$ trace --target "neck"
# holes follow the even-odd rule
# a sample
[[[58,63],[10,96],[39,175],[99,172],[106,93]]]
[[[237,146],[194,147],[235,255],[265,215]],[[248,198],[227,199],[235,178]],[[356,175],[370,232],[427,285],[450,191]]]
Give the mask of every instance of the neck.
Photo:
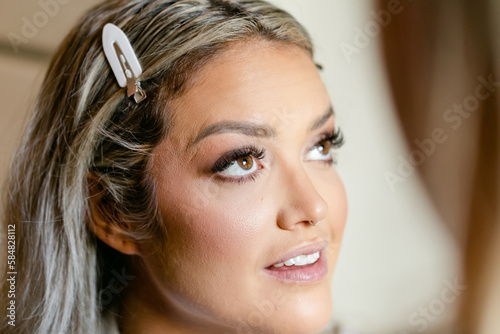
[[[121,334],[163,334],[167,333],[172,334],[202,334],[237,333],[234,329],[221,326],[191,311],[173,298],[171,298],[157,288],[153,281],[139,274],[125,291],[120,313],[119,325]],[[135,272],[145,272],[139,270]]]

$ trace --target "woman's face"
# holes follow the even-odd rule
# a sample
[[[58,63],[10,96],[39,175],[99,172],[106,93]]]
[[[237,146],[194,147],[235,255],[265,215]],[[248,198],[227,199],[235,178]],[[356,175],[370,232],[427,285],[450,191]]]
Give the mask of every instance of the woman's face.
[[[205,65],[199,74],[197,84],[181,97],[173,101],[173,126],[169,135],[154,151],[152,171],[167,237],[161,254],[145,247],[141,249],[144,268],[140,274],[143,293],[137,296],[135,303],[146,309],[152,327],[152,319],[181,329],[184,334],[201,327],[204,333],[238,332],[285,333],[316,333],[326,325],[331,315],[331,301],[330,286],[346,218],[346,199],[343,186],[332,162],[332,152],[329,148],[335,123],[328,94],[310,57],[298,47],[261,42],[235,43],[216,59]],[[295,257],[294,266],[283,265],[273,266]],[[312,226],[308,221],[319,221],[318,226]]]

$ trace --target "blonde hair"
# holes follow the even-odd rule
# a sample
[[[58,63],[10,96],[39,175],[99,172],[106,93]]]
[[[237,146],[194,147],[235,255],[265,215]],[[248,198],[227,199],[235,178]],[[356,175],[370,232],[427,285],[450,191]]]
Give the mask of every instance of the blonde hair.
[[[4,223],[15,224],[17,246],[16,327],[3,324],[2,331],[14,333],[105,333],[103,319],[108,307],[99,298],[99,290],[106,286],[110,268],[119,268],[124,262],[113,263],[117,253],[96,239],[87,225],[89,174],[95,175],[105,193],[103,200],[115,221],[125,221],[132,226],[129,234],[136,240],[147,240],[154,233],[164,233],[157,210],[154,185],[148,177],[148,164],[152,150],[168,133],[172,123],[169,117],[168,101],[184,92],[194,80],[196,71],[226,48],[228,43],[249,38],[256,38],[299,46],[313,57],[312,43],[305,29],[286,12],[260,0],[148,0],[106,1],[87,13],[65,39],[52,60],[38,98],[33,115],[10,171]],[[104,56],[101,44],[102,27],[109,22],[119,26],[129,38],[142,65],[141,85],[147,93],[147,99],[139,104],[126,97],[124,90],[119,88]],[[1,305],[8,305],[6,293],[8,287],[3,278]]]

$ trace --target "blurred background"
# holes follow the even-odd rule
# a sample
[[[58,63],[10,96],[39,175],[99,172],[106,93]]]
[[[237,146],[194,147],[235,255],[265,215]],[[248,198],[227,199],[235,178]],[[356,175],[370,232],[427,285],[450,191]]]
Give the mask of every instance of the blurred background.
[[[338,123],[346,136],[346,144],[339,154],[339,172],[344,181],[349,201],[349,215],[340,257],[333,284],[334,307],[332,326],[340,327],[340,333],[351,334],[465,333],[499,334],[500,326],[497,319],[500,312],[500,249],[499,204],[498,104],[500,100],[499,42],[500,1],[455,1],[367,0],[345,1],[323,0],[273,0],[272,2],[292,13],[311,32],[316,48],[316,61],[324,66],[322,75],[331,97]],[[52,0],[26,1],[2,0],[0,18],[0,155],[0,180],[4,179],[13,152],[54,50],[84,11],[100,1],[94,0]],[[474,317],[466,325],[458,321],[473,313]]]

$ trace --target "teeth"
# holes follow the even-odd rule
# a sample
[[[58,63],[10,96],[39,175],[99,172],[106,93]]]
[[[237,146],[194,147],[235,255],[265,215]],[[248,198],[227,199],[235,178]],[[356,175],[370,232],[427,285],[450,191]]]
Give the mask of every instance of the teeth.
[[[296,266],[297,264],[298,266],[307,264],[308,260],[308,256],[306,255],[300,255],[296,258],[295,262]]]
[[[312,254],[306,255],[300,255],[296,257],[289,259],[285,262],[273,265],[273,267],[291,266],[295,265],[296,266],[302,266],[314,263],[318,260],[320,256],[319,251],[317,252]]]

